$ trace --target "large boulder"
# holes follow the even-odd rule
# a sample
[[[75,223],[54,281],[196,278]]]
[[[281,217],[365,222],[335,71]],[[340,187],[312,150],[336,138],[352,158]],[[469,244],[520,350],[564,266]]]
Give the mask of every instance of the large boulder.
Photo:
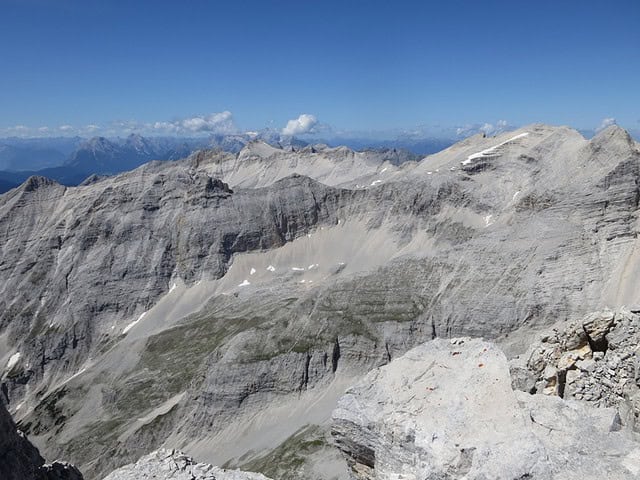
[[[632,437],[632,433],[621,427],[616,411],[609,408],[595,408],[583,403],[564,400],[556,396],[533,395],[512,390],[507,358],[495,345],[478,339],[436,339],[413,349],[389,364],[371,372],[343,396],[333,414],[333,433],[336,445],[343,451],[356,479],[387,479],[391,478],[439,480],[522,479],[630,479],[640,474],[640,445]]]

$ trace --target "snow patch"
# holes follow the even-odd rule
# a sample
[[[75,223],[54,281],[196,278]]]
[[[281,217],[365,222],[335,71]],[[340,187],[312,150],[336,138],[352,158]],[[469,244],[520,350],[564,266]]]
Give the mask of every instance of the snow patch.
[[[270,265],[265,269],[271,272],[275,272],[276,268],[274,266]]]
[[[83,368],[73,375],[64,381],[63,384],[68,382],[74,378],[75,378],[80,375],[86,371],[86,367],[83,367]]]
[[[381,173],[385,173],[383,172],[387,171],[388,168],[386,167],[384,168],[379,172]]]
[[[292,267],[292,271],[305,271],[305,269],[300,267]]]
[[[174,284],[173,282],[170,288],[169,291],[170,294],[177,286],[178,285],[174,282]]]
[[[256,273],[256,269],[252,267],[250,271],[250,275],[254,275]]]
[[[484,217],[485,224],[485,228],[486,227],[490,226],[493,222],[492,219],[493,215],[490,214]]]
[[[427,171],[426,174],[428,175],[432,175],[433,172],[431,171]]]
[[[512,200],[515,200],[520,193],[520,191],[516,191],[513,196]]]
[[[250,283],[246,278],[243,282],[238,285],[238,287],[240,287],[249,286],[250,284]]]
[[[125,334],[132,328],[145,316],[147,312],[143,312],[139,317],[128,325],[123,329],[122,334]]]
[[[382,183],[382,180],[376,180],[372,182],[371,185],[372,186],[374,186],[378,184]]]
[[[523,137],[529,135],[528,131],[523,133],[515,136],[501,143],[476,153],[469,155],[467,159],[461,162],[464,165],[468,165],[474,160],[480,158],[488,158],[495,157],[500,155],[500,153],[496,151],[499,147]]]
[[[312,264],[307,267],[308,270],[311,270],[318,267],[320,265],[316,264]]]
[[[21,353],[19,352],[15,352],[9,359],[7,363],[6,368],[7,370],[11,370],[17,363],[21,357]]]

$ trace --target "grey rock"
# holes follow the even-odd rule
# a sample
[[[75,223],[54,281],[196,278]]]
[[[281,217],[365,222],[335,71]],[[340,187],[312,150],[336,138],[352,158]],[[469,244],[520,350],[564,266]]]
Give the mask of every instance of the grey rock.
[[[223,469],[209,464],[198,463],[183,453],[175,450],[160,449],[141,458],[134,464],[124,466],[107,475],[103,480],[143,480],[147,479],[166,480],[270,480],[262,474]]]
[[[544,336],[544,341],[533,343],[524,358],[511,360],[511,370],[515,373],[513,385],[520,390],[527,391],[527,385],[516,380],[533,374],[537,387],[536,392],[582,400],[616,408],[627,413],[621,414],[622,421],[637,429],[635,420],[639,415],[640,388],[637,381],[638,373],[637,351],[640,340],[640,317],[624,307],[615,312],[607,311],[589,314],[579,321],[567,322],[560,322],[553,327],[552,332]],[[581,325],[589,336],[589,345],[577,348],[575,344],[554,342],[550,339],[570,337]],[[552,370],[558,372],[553,379],[544,373]],[[600,349],[593,352],[592,348]]]
[[[344,394],[334,412],[332,431],[336,444],[346,456],[355,478],[363,480],[396,478],[457,479],[477,480],[484,479],[619,479],[636,478],[640,471],[640,446],[623,427],[614,409],[599,409],[553,397],[515,392],[511,389],[507,359],[494,344],[475,339],[465,339],[463,344],[437,339],[413,349],[385,366],[373,371]]]
[[[607,312],[596,313],[586,317],[582,323],[584,330],[589,339],[592,349],[597,350],[601,350],[607,347],[605,343],[606,336],[614,322],[614,313],[609,311]]]

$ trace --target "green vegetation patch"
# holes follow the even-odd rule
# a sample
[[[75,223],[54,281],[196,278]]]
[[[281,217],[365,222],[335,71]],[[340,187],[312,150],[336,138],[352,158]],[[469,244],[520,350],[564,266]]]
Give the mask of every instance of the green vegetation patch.
[[[301,429],[272,451],[244,463],[239,463],[238,468],[247,471],[259,472],[271,478],[277,478],[283,480],[296,480],[300,478],[306,462],[310,455],[323,449],[329,447],[322,429],[316,425],[309,425]]]

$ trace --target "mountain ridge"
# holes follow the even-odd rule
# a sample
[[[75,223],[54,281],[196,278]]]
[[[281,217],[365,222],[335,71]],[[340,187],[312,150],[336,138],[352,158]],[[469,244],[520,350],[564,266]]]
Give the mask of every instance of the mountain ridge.
[[[154,162],[89,185],[69,188],[36,179],[27,187],[0,196],[0,230],[4,236],[0,269],[3,273],[3,312],[0,316],[0,361],[20,352],[19,361],[2,377],[11,406],[21,425],[48,456],[64,456],[95,477],[165,444],[212,463],[240,466],[258,458],[276,440],[283,443],[310,422],[326,430],[333,406],[345,387],[371,369],[432,338],[465,335],[499,338],[523,328],[535,329],[606,307],[637,302],[633,286],[640,273],[636,256],[640,152],[615,127],[590,140],[566,128],[533,125],[491,138],[474,137],[418,162],[404,162],[398,166],[380,156],[310,147],[273,156],[239,155],[205,151],[176,162]],[[232,439],[215,453],[207,445],[223,445],[222,438]],[[321,432],[308,440],[325,446]],[[232,431],[250,431],[250,440]],[[330,452],[322,446],[318,458]],[[311,177],[295,173],[304,168]]]

